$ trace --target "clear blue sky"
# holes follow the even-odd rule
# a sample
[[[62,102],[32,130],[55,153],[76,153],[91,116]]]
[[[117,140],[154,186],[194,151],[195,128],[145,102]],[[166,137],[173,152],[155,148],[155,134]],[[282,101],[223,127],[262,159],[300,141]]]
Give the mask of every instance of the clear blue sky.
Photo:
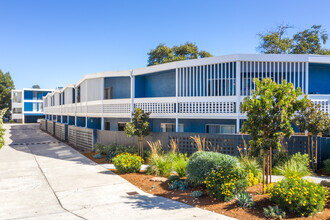
[[[330,33],[330,0],[267,0],[215,1],[171,0],[161,1],[87,0],[0,0],[0,69],[5,72],[10,72],[13,78],[17,89],[28,88],[37,83],[43,88],[53,88],[76,82],[86,74],[98,72],[139,68],[147,65],[147,52],[162,42],[169,46],[178,45],[188,41],[195,42],[202,49],[207,51],[216,56],[237,53],[257,53],[258,38],[256,34],[264,31],[282,23],[287,23],[295,26],[291,33],[308,28],[314,24],[319,24]]]

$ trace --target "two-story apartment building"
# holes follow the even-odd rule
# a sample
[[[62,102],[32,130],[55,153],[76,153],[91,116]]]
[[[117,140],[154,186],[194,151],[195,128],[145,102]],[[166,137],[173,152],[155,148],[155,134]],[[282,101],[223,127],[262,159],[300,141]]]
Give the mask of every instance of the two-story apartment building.
[[[279,84],[284,80],[294,83],[295,88],[299,87],[315,102],[321,104],[323,110],[330,113],[330,56],[308,55],[251,54],[236,54],[231,55],[175,62],[131,70],[104,72],[86,75],[74,85],[68,85],[49,94],[44,98],[44,111],[46,115],[46,119],[77,126],[97,129],[114,130],[123,130],[125,123],[129,122],[134,108],[140,108],[147,112],[151,112],[150,121],[153,132],[179,132],[220,133],[227,134],[238,133],[245,115],[240,113],[240,105],[245,97],[250,95],[255,86],[253,82],[254,78],[270,78]]]
[[[37,89],[31,89],[25,88],[21,90],[12,90],[12,119],[16,121],[16,122],[29,123],[36,123],[38,118],[44,118],[43,107],[43,97],[47,95],[50,91],[51,92],[55,90]]]

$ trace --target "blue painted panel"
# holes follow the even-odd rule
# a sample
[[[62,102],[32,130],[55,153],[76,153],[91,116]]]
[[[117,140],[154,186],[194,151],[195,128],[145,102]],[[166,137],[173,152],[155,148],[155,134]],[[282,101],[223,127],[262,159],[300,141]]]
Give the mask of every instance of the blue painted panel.
[[[77,126],[80,127],[86,127],[86,121],[85,117],[77,117]]]
[[[237,126],[236,125],[236,120],[234,119],[180,119],[178,124],[183,124],[184,126],[184,132],[205,133],[206,133],[206,125],[209,124],[228,124]],[[175,119],[150,119],[150,125],[152,129],[153,132],[161,132],[161,123],[175,123]]]
[[[43,116],[43,114],[41,113],[27,113],[23,114],[28,116],[29,115],[34,116],[38,115],[39,116]]]
[[[24,91],[24,100],[33,100],[33,91]]]
[[[75,117],[73,116],[68,116],[69,118],[69,123],[67,124],[71,125],[75,125]]]
[[[29,103],[25,102],[24,105],[24,111],[33,111],[33,103]]]
[[[57,122],[61,122],[61,120],[62,116],[57,116]]]
[[[131,81],[130,77],[108,77],[104,79],[104,88],[108,88],[112,87],[113,89],[113,99],[117,99],[130,98],[130,87]]]
[[[166,71],[140,76],[136,76],[135,81],[135,96],[136,98],[151,97],[174,97],[175,95],[175,70],[168,70],[170,71]]]
[[[106,118],[105,117],[104,122],[110,122],[110,130],[114,131],[118,131],[118,123],[121,122],[126,122],[124,123],[130,122],[130,119],[128,118]]]
[[[318,64],[310,63],[309,66],[309,94],[330,94],[330,83],[330,65],[328,64]]]
[[[62,123],[67,124],[68,122],[68,116],[62,116]]]
[[[87,121],[87,128],[96,129],[101,129],[101,118],[89,118],[88,116]]]

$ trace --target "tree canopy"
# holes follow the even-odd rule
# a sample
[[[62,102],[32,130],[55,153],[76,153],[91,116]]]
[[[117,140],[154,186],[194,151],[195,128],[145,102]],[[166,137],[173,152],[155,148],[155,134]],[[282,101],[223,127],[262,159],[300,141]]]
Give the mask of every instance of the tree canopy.
[[[166,63],[176,61],[184,60],[201,58],[208,57],[212,57],[212,55],[208,52],[204,50],[199,50],[196,44],[190,42],[186,42],[185,44],[178,46],[174,46],[171,48],[167,46],[164,44],[159,44],[156,48],[151,50],[148,54],[148,66]]]
[[[36,85],[33,85],[32,88],[35,89],[40,89],[40,87],[37,83]]]
[[[11,109],[11,90],[15,89],[13,80],[12,79],[9,72],[5,73],[3,73],[0,69],[0,110],[5,109],[7,109],[6,113],[4,114],[8,114],[9,109]]]
[[[304,30],[295,34],[291,37],[286,36],[288,30],[294,27],[287,25],[279,25],[274,30],[263,33],[259,33],[260,42],[258,48],[262,53],[271,54],[311,54],[330,55],[330,50],[322,47],[328,41],[328,35],[326,31],[322,29],[322,25],[314,25],[309,29]]]

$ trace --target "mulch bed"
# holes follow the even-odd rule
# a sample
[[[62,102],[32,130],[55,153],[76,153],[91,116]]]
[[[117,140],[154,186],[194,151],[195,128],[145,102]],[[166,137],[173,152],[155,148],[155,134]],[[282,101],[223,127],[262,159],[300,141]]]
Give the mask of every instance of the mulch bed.
[[[191,188],[185,191],[177,190],[170,190],[168,184],[164,182],[159,182],[149,181],[156,176],[143,173],[120,174],[115,170],[111,170],[142,190],[148,193],[155,195],[160,196],[180,202],[203,209],[219,213],[231,217],[239,219],[246,219],[250,220],[255,219],[265,219],[263,209],[269,205],[273,205],[269,200],[267,195],[262,195],[262,183],[252,187],[249,187],[247,191],[253,195],[253,199],[255,202],[255,207],[244,209],[237,205],[235,201],[223,202],[218,201],[208,196],[203,188]],[[328,198],[324,211],[311,217],[308,217],[309,220],[330,220],[330,198]],[[105,163],[104,159],[97,159],[93,158],[93,153],[82,153],[87,157],[97,163]],[[189,195],[196,190],[203,191],[204,195],[199,198],[194,198]],[[307,219],[307,218],[299,217],[290,214],[287,218],[292,219]]]

